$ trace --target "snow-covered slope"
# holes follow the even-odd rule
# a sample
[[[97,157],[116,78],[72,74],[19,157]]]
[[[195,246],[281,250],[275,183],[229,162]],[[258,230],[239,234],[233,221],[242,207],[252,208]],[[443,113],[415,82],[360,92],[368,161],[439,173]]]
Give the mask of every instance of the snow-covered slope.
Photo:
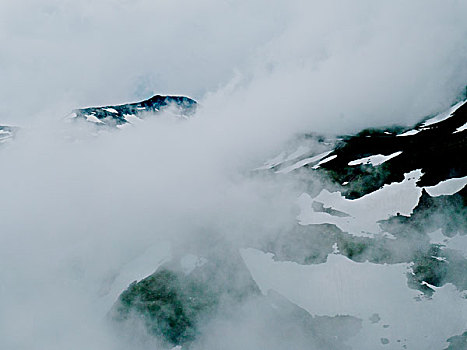
[[[423,175],[420,179],[420,186],[434,186],[441,182],[450,178],[459,178],[467,175],[467,164],[465,157],[467,150],[466,131],[463,127],[467,121],[467,101],[463,100],[449,109],[407,131],[399,127],[394,127],[387,129],[373,129],[365,130],[356,135],[344,136],[337,140],[335,147],[330,146],[326,153],[316,154],[310,150],[290,159],[284,151],[284,161],[277,161],[273,164],[266,162],[270,169],[280,173],[288,173],[294,171],[314,170],[318,169],[327,176],[331,177],[335,182],[347,187],[341,191],[349,198],[357,198],[380,188],[384,185],[404,181],[405,174],[420,168]],[[294,154],[296,150],[291,150],[289,154]]]

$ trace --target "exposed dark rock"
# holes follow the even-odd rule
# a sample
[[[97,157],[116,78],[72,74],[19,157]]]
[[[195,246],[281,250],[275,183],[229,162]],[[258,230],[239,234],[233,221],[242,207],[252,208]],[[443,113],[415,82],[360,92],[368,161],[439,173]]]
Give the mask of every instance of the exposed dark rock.
[[[163,345],[170,347],[178,345],[191,349],[216,348],[230,349],[232,345],[225,336],[224,331],[237,339],[247,329],[254,327],[257,339],[266,348],[278,348],[283,349],[300,344],[303,348],[318,349],[351,349],[343,343],[361,329],[361,320],[348,316],[324,317],[313,317],[307,312],[276,293],[271,292],[266,296],[262,295],[238,253],[225,247],[220,247],[200,258],[201,264],[195,264],[192,270],[184,270],[182,260],[176,258],[158,269],[155,273],[139,282],[133,282],[121,295],[109,313],[109,317],[114,325],[123,332],[133,332],[134,319],[140,320],[150,335],[162,341]],[[223,336],[217,335],[216,332],[221,332]],[[246,345],[250,339],[244,339]],[[269,335],[262,337],[262,333]]]
[[[110,313],[112,319],[125,328],[125,322],[135,317],[142,319],[149,333],[172,345],[178,345],[192,342],[198,334],[200,323],[204,323],[216,315],[219,309],[227,305],[238,304],[250,297],[260,295],[260,291],[243,262],[239,254],[225,248],[206,255],[202,265],[194,266],[193,271],[184,271],[177,258],[159,268],[155,273],[139,282],[134,282],[120,296]]]
[[[419,186],[432,186],[446,179],[467,176],[467,163],[464,158],[467,153],[467,129],[458,131],[467,121],[467,100],[462,105],[448,118],[426,126],[422,122],[413,127],[414,134],[400,136],[406,129],[399,127],[394,127],[378,129],[367,129],[355,135],[347,135],[339,137],[335,147],[327,157],[335,157],[316,168],[317,161],[299,167],[294,171],[312,170],[332,179],[337,184],[347,184],[339,189],[347,199],[355,199],[379,189],[384,185],[404,180],[404,174],[417,169],[421,169],[423,175],[419,182]],[[401,151],[400,154],[379,165],[366,164],[348,165],[352,161],[379,154],[387,156]],[[291,161],[280,163],[274,166],[273,171],[280,170],[290,165]],[[304,155],[292,161],[296,163],[301,160],[311,157],[314,153]],[[323,143],[325,139],[313,134],[308,136]]]
[[[196,101],[187,97],[181,96],[167,96],[155,95],[149,99],[140,102],[134,103],[111,106],[95,107],[91,107],[73,110],[72,118],[83,119],[94,122],[98,125],[116,126],[128,123],[128,117],[140,117],[146,113],[157,113],[172,106],[176,113],[183,117],[188,117],[195,113],[197,105]]]
[[[460,107],[449,118],[426,127],[419,126],[414,129],[420,131],[414,135],[400,136],[391,130],[369,130],[362,132],[355,136],[345,137],[334,153],[337,157],[321,166],[339,183],[349,182],[350,188],[346,194],[347,198],[356,198],[380,188],[384,184],[402,181],[404,173],[420,168],[424,174],[420,181],[420,186],[430,186],[449,178],[467,176],[467,163],[464,158],[467,153],[467,130],[454,132],[467,122],[467,102]],[[350,161],[377,154],[389,155],[399,151],[403,152],[396,157],[376,167],[364,164],[355,166],[347,165]]]

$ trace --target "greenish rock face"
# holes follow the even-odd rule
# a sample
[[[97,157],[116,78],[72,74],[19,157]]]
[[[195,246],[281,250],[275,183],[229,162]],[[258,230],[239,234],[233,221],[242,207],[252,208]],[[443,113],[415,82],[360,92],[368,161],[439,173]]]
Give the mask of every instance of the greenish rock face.
[[[197,337],[199,324],[207,321],[215,315],[219,307],[240,302],[248,297],[261,294],[259,290],[239,256],[224,252],[223,261],[219,263],[220,256],[210,256],[202,266],[198,266],[188,273],[183,270],[176,259],[160,268],[152,275],[138,282],[134,282],[122,293],[109,314],[110,318],[124,328],[126,323],[136,318],[142,321],[148,333],[158,338],[168,345],[178,345],[192,342]]]
[[[114,320],[121,322],[126,320],[135,315],[142,317],[144,323],[150,333],[172,344],[180,344],[194,340],[196,333],[196,326],[200,318],[214,309],[219,301],[219,296],[200,285],[195,279],[183,276],[183,273],[171,271],[165,268],[161,268],[152,275],[137,283],[132,283],[127,290],[122,293],[111,313]]]

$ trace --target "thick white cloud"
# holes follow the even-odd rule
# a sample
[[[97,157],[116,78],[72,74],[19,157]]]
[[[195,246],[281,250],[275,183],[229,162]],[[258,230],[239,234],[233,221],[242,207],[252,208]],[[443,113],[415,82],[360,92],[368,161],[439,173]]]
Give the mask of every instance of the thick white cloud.
[[[373,125],[415,122],[419,117],[448,106],[467,82],[465,1],[286,1],[204,1],[6,0],[0,1],[0,123],[24,126],[17,139],[0,150],[2,192],[0,206],[0,349],[118,349],[100,322],[105,314],[99,290],[120,268],[150,247],[167,238],[183,242],[188,238],[194,241],[208,230],[239,241],[273,231],[293,220],[294,184],[277,183],[269,179],[251,178],[248,172],[280,148],[283,142],[296,132],[318,131],[335,133],[346,132]],[[179,93],[197,98],[202,105],[197,116],[185,123],[174,123],[169,120],[148,120],[144,125],[95,138],[89,136],[94,129],[63,124],[61,118],[75,107],[118,103],[148,97],[153,93]],[[63,135],[72,135],[78,141],[68,142]]]
[[[467,4],[463,1],[392,1],[388,2],[360,1],[219,1],[207,0],[194,2],[185,0],[167,1],[66,1],[48,0],[19,2],[6,0],[0,4],[0,28],[1,120],[22,125],[38,111],[59,114],[79,106],[117,103],[147,97],[153,93],[179,93],[202,99],[209,93],[214,93],[240,76],[240,82],[226,97],[248,120],[275,117],[282,124],[295,124],[294,129],[306,127],[339,132],[354,130],[363,126],[409,122],[447,106],[461,90],[467,80],[467,46],[466,41],[467,25],[463,16],[467,11]]]

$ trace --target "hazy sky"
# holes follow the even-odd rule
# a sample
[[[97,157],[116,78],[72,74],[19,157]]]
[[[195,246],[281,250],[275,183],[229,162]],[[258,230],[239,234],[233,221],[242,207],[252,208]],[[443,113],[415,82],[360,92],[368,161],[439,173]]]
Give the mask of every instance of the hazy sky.
[[[199,1],[101,0],[30,0],[20,1],[3,0],[0,5],[0,122],[22,125],[41,112],[59,117],[74,108],[92,105],[114,104],[146,98],[155,93],[188,95],[204,102],[207,93],[222,95],[222,89],[229,86],[227,103],[238,105],[239,110],[248,120],[260,118],[258,111],[281,119],[281,123],[298,122],[297,128],[312,127],[316,129],[345,131],[357,129],[368,124],[410,123],[449,104],[467,82],[467,24],[464,17],[467,7],[465,1],[346,1],[233,1],[203,0]]]

